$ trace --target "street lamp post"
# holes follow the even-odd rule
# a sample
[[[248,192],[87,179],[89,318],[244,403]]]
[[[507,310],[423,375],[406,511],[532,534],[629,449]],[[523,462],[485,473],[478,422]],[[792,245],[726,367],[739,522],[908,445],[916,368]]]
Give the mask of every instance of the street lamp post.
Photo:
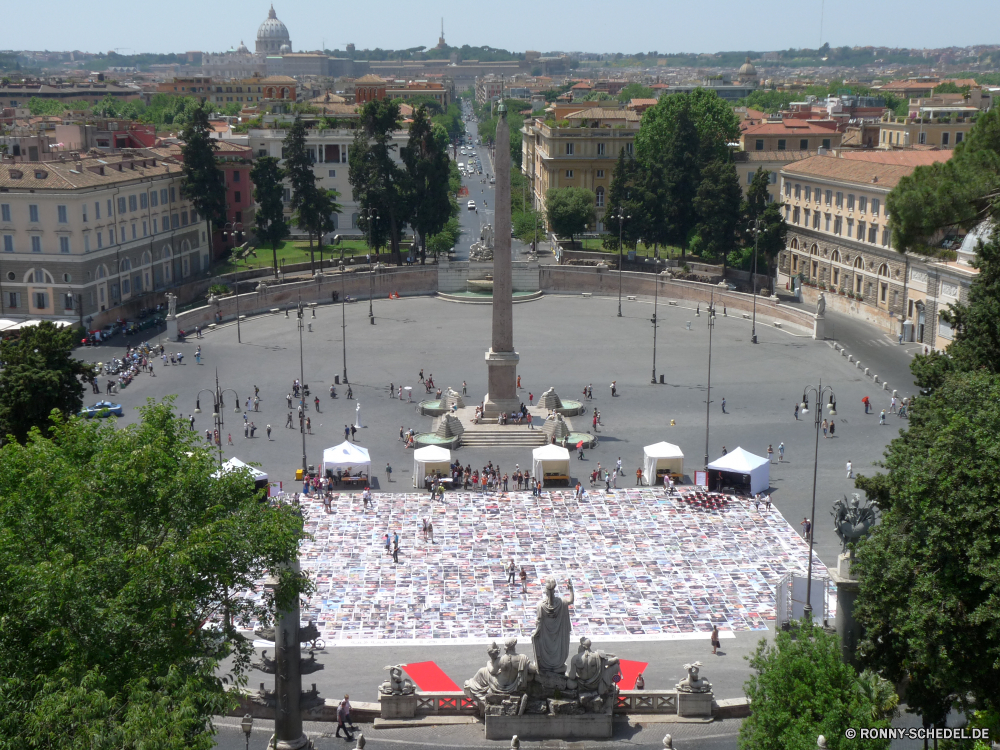
[[[303,479],[308,476],[308,472],[306,448],[305,412],[306,404],[304,390],[305,389],[304,372],[303,338],[304,318],[304,312],[301,300],[301,294],[299,292],[297,306],[297,326],[299,335],[300,349],[300,391],[302,394],[301,402],[303,406],[303,411],[300,421],[300,430],[302,437],[302,463]]]
[[[246,750],[249,750],[249,740],[251,735],[253,724],[253,718],[251,714],[246,713],[240,723],[245,735],[246,741]]]
[[[752,271],[753,305],[752,332],[751,341],[754,345],[758,343],[757,339],[755,323],[756,317],[756,311],[757,283],[756,279],[757,273],[757,263],[758,241],[760,230],[760,221],[759,216],[754,222],[751,228],[754,233],[754,255]]]
[[[708,312],[709,345],[708,362],[707,388],[706,407],[706,436],[704,462],[707,473],[709,458],[709,433],[710,419],[711,367],[712,337],[715,321],[714,294],[713,291],[710,301]]]
[[[622,295],[623,243],[623,225],[624,221],[630,219],[630,215],[625,215],[623,209],[619,208],[618,213],[612,217],[617,219],[619,224],[619,285],[618,308],[617,316],[622,317],[621,301]]]
[[[235,390],[231,389],[221,389],[219,382],[217,369],[216,368],[215,381],[215,389],[203,389],[199,391],[196,397],[196,407],[193,413],[198,414],[202,413],[200,406],[200,397],[201,393],[206,392],[211,395],[213,402],[213,416],[218,437],[217,447],[218,451],[218,460],[221,470],[222,464],[222,435],[224,427],[224,419],[222,411],[224,404],[223,394],[228,392],[233,394],[235,401],[234,413],[239,413],[239,397]]]
[[[243,224],[239,222],[234,223],[230,222],[225,224],[223,235],[223,240],[226,241],[227,237],[235,242],[242,237]],[[234,283],[235,291],[238,343],[241,343],[240,319],[239,306],[239,268],[238,270],[239,259],[235,259],[236,265],[235,279]]]
[[[652,373],[651,383],[655,385],[657,381],[656,370],[656,338],[658,323],[657,315],[659,275],[658,266],[658,258],[654,263],[654,313],[651,320],[653,328],[653,350]]]
[[[374,273],[373,265],[371,261],[372,229],[373,222],[378,220],[379,215],[376,209],[372,208],[361,210],[361,217],[365,218],[368,229],[369,265],[369,286],[370,290],[369,301],[369,315],[370,323],[374,325],[375,321],[374,319],[372,303],[373,297]]]
[[[802,400],[800,407],[802,415],[808,413],[808,396],[811,391],[815,396],[815,414],[814,418],[815,432],[814,466],[809,537],[809,554],[807,580],[807,594],[804,615],[812,622],[811,590],[815,525],[815,516],[818,458],[818,442],[821,419],[823,415],[822,400],[825,394],[829,392],[829,400],[827,404],[828,414],[831,418],[836,416],[836,397],[831,386],[823,386],[821,378],[817,387],[808,386],[804,388]]]

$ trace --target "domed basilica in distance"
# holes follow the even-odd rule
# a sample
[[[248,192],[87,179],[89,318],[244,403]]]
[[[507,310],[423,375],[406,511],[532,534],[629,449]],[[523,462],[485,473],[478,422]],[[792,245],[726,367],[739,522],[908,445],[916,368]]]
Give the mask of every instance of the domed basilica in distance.
[[[207,53],[202,56],[202,74],[218,78],[243,78],[266,75],[267,56],[277,56],[289,54],[293,51],[291,40],[287,27],[277,16],[272,4],[267,17],[260,25],[257,34],[254,53],[250,51],[241,40],[239,47],[230,49],[223,53]]]

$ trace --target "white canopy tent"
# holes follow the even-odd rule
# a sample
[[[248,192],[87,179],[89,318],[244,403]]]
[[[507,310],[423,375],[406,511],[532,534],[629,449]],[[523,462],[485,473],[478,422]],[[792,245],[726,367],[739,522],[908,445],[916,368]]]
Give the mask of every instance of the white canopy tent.
[[[740,487],[751,493],[766,491],[769,487],[769,471],[770,461],[766,458],[754,455],[738,446],[737,448],[709,464],[707,468],[709,473],[709,487],[714,490],[727,486]],[[722,476],[721,484],[718,477],[721,472]]]
[[[414,487],[423,486],[425,476],[440,472],[443,477],[450,477],[451,451],[440,446],[430,445],[414,451],[413,482]]]
[[[645,446],[643,450],[644,454],[644,476],[648,484],[652,486],[662,483],[662,477],[668,473],[682,477],[684,473],[684,454],[678,446],[667,442],[660,442],[653,445]]]
[[[211,474],[215,478],[219,478],[222,474],[246,468],[253,478],[257,489],[261,489],[267,487],[269,478],[267,473],[255,467],[249,465],[235,457],[228,460],[222,465],[221,469]]]
[[[354,443],[346,441],[338,445],[324,450],[323,457],[323,473],[329,470],[334,472],[338,469],[349,470],[354,474],[363,467],[367,469],[365,474],[370,475],[371,460],[368,450]]]
[[[537,479],[541,479],[543,486],[547,485],[548,476],[558,480],[564,479],[569,482],[569,465],[570,455],[567,449],[559,445],[549,444],[534,449],[532,453],[532,475]]]

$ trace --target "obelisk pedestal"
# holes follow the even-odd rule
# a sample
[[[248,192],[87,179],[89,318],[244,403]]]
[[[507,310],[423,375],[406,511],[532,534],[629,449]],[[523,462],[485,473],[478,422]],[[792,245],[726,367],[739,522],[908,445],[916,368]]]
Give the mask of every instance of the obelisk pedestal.
[[[484,401],[484,417],[495,417],[504,412],[510,413],[520,407],[516,387],[516,368],[519,358],[513,347],[512,296],[511,212],[510,179],[511,170],[510,135],[506,109],[501,99],[498,109],[499,120],[496,132],[496,155],[494,168],[496,181],[495,204],[495,241],[493,255],[492,344],[485,357],[488,367],[488,393]]]

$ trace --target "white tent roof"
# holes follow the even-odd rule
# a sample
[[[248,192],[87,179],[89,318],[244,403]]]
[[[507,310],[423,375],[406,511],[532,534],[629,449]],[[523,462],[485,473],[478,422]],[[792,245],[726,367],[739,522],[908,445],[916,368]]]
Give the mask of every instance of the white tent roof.
[[[647,457],[656,458],[683,458],[684,454],[678,446],[667,442],[660,442],[655,444],[643,447],[644,453]]]
[[[434,445],[430,445],[425,447],[415,450],[413,455],[415,460],[422,463],[450,462],[451,456],[450,450]]]
[[[353,467],[365,465],[370,465],[370,458],[368,450],[354,443],[346,441],[338,445],[324,450],[323,457],[324,466],[336,468],[343,467]]]
[[[757,456],[746,451],[740,447],[737,448],[709,464],[707,468],[713,470],[741,473],[752,473],[754,469],[770,463],[767,458]]]
[[[268,474],[255,467],[249,465],[235,457],[228,460],[223,464],[221,469],[211,475],[216,478],[225,473],[238,470],[245,468],[249,470],[255,481],[268,479]]]
[[[553,444],[549,444],[533,449],[532,456],[534,460],[569,460],[569,451],[565,448],[561,446]]]

